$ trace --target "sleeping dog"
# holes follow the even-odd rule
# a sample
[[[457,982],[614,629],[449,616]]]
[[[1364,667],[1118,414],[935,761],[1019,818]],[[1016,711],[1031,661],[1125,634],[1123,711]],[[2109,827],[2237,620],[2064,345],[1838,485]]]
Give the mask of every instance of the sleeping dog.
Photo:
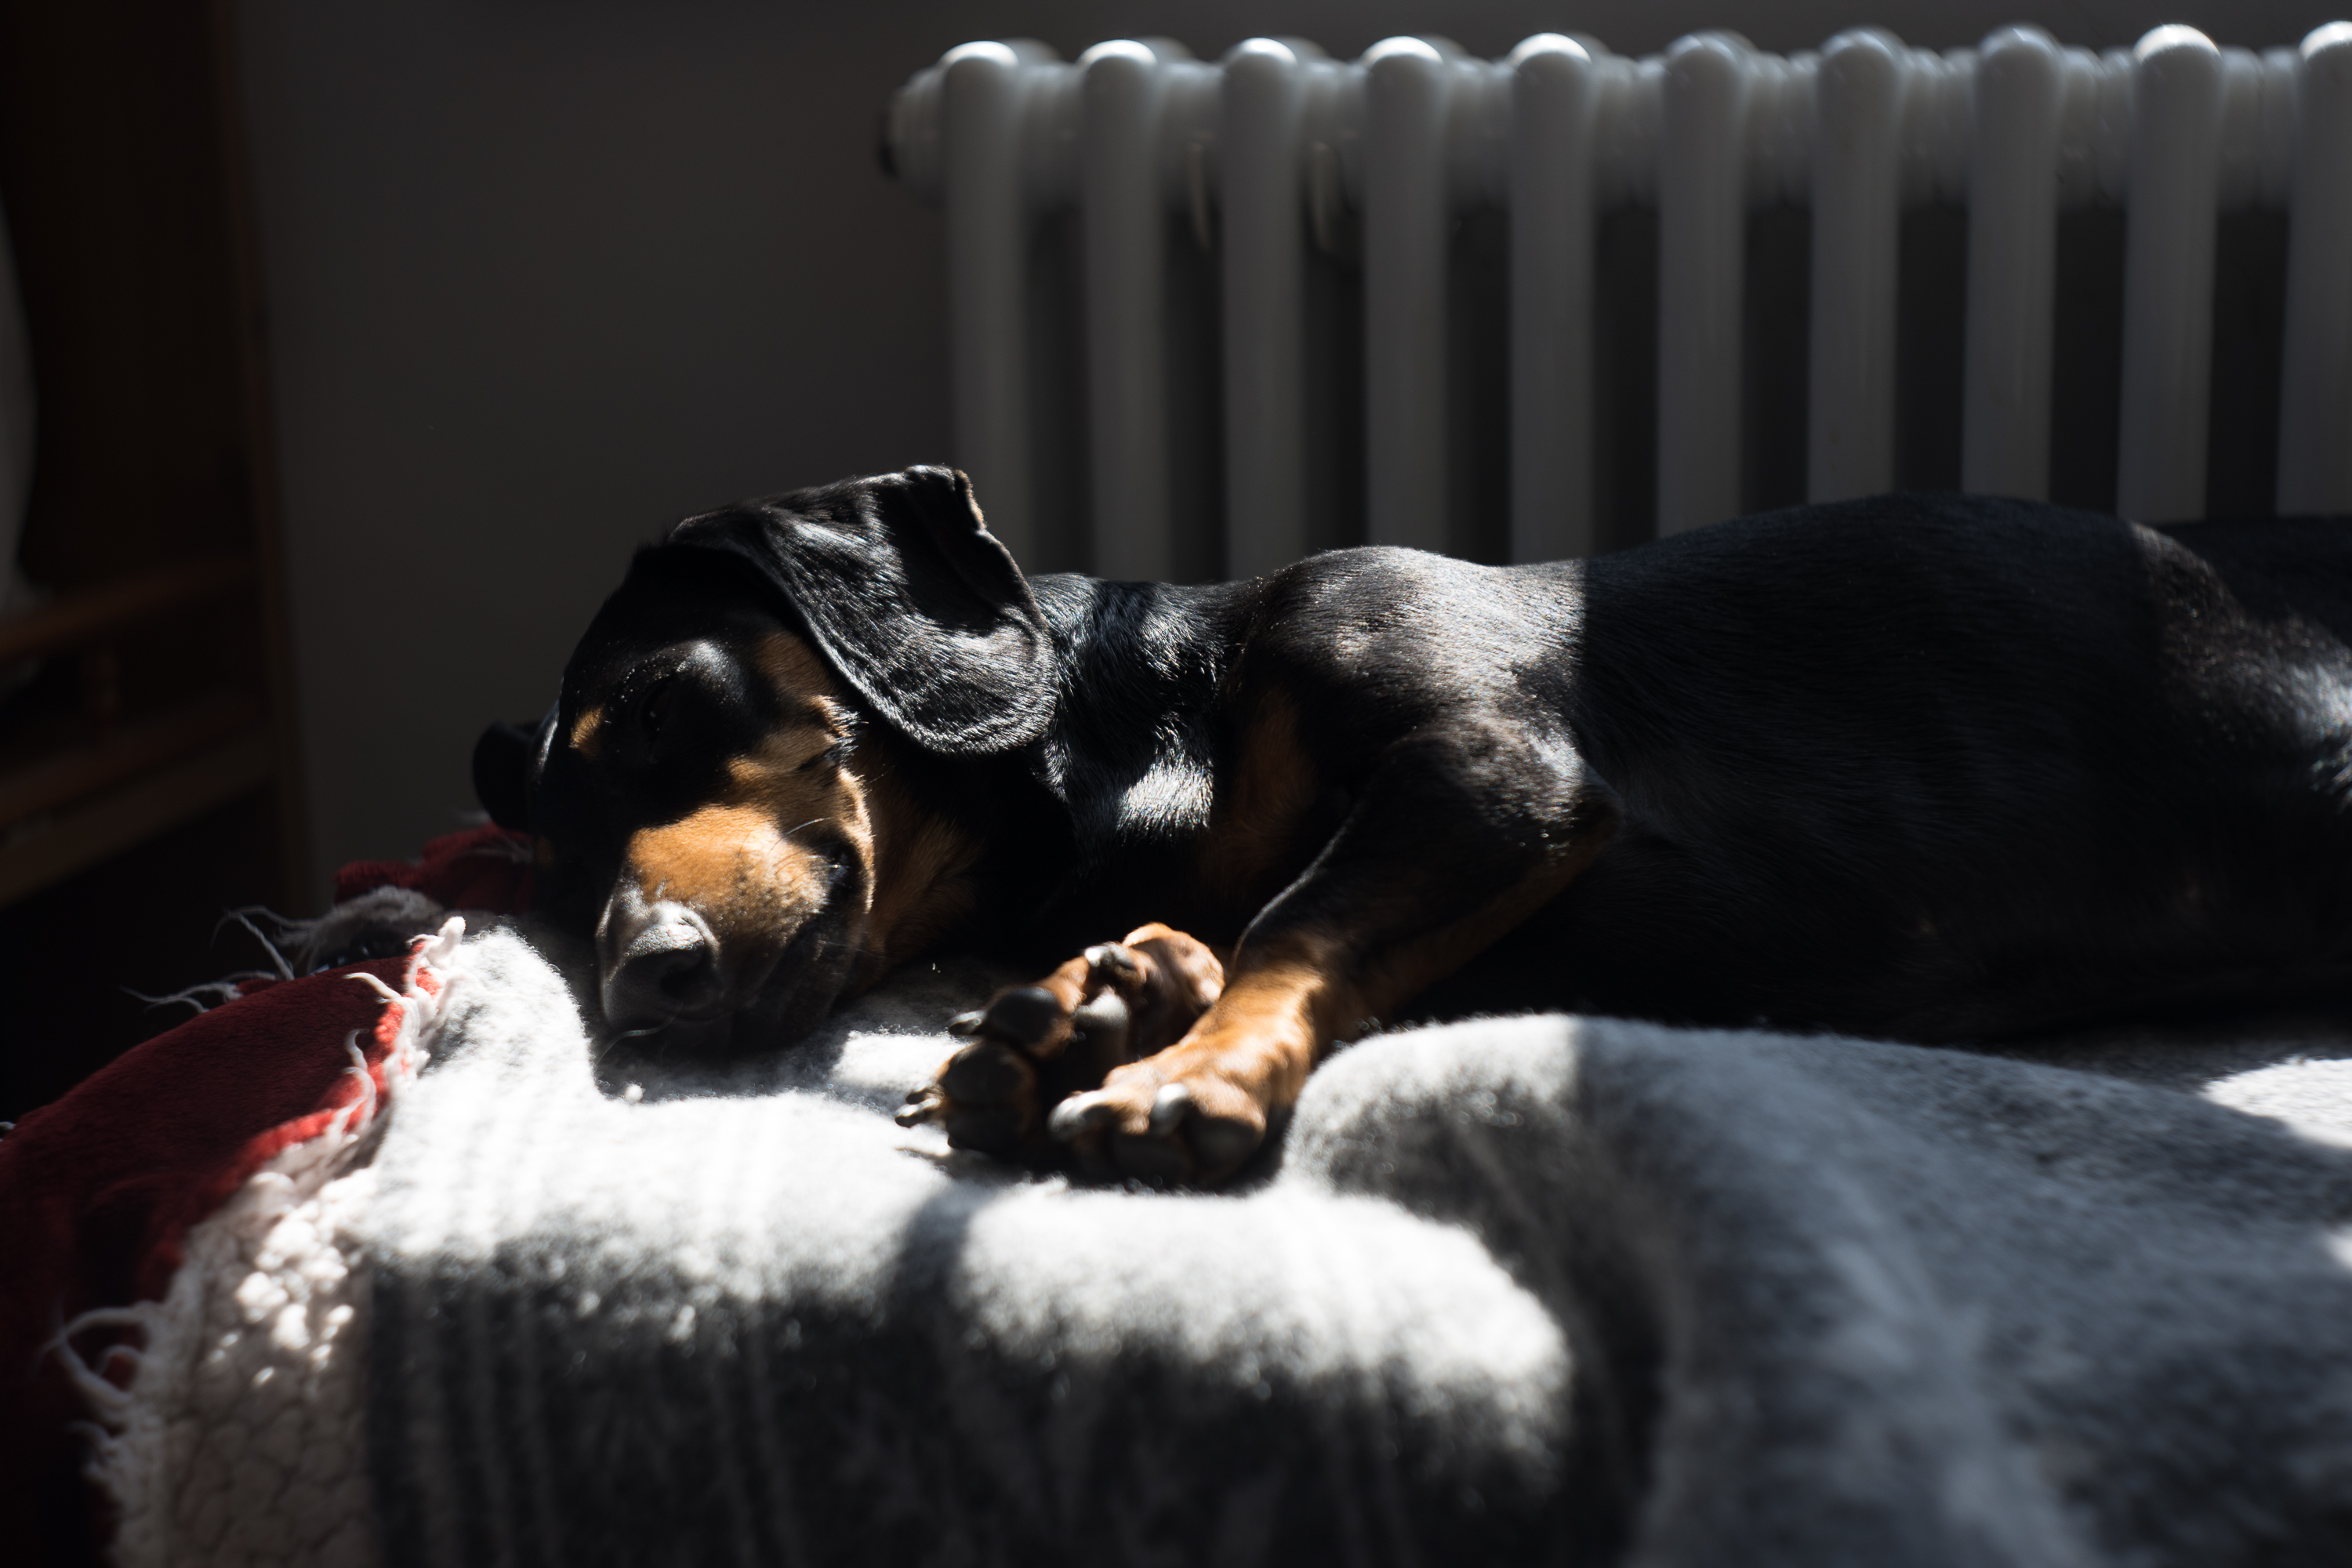
[[[1934,1042],[1994,1038],[2122,1012],[2325,990],[2352,979],[2352,540],[2344,522],[2283,521],[2157,530],[2044,506],[1980,499],[1895,497],[1757,516],[1593,560],[1500,569],[1392,548],[1334,552],[1251,581],[1191,587],[1024,574],[988,530],[963,475],[925,467],[695,516],[642,552],[583,638],[537,732],[495,728],[477,749],[477,784],[497,820],[534,834],[540,907],[594,941],[606,1023],[714,1049],[780,1047],[910,957],[951,947],[1058,967],[950,1026],[965,1041],[901,1119],[940,1121],[954,1144],[1162,1181],[1218,1182],[1251,1156],[1324,1053],[1385,1019],[1536,1007]]]

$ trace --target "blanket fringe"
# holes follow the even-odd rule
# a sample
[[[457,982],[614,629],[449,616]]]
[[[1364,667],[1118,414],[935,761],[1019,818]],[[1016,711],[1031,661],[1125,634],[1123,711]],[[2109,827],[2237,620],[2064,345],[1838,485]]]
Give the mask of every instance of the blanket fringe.
[[[176,1005],[188,1005],[200,1016],[213,1007],[236,999],[242,994],[241,984],[247,980],[276,977],[268,972],[247,971],[236,973],[215,981],[201,983],[171,994],[151,994],[128,986],[121,988],[124,993],[152,1007]]]
[[[215,930],[233,921],[243,927],[261,946],[272,961],[278,979],[290,980],[296,977],[295,970],[277,942],[299,939],[314,922],[294,921],[257,904],[226,910]],[[276,928],[276,942],[256,923],[257,918],[269,920]]]
[[[85,1472],[112,1504],[117,1524],[111,1556],[121,1567],[326,1558],[363,1568],[376,1557],[366,1500],[364,1458],[355,1440],[330,1508],[311,1474],[245,1496],[256,1483],[237,1468],[199,1468],[193,1462],[207,1436],[204,1416],[220,1416],[198,1382],[235,1347],[261,1363],[236,1400],[241,1419],[269,1410],[295,1411],[313,1426],[355,1415],[365,1284],[356,1257],[343,1256],[330,1186],[355,1172],[351,1159],[365,1130],[427,1062],[442,1023],[465,922],[453,915],[436,934],[416,939],[398,992],[369,973],[355,974],[400,1007],[400,1024],[381,1065],[382,1095],[354,1029],[343,1043],[363,1091],[317,1136],[278,1152],[184,1238],[184,1260],[162,1300],[90,1309],[63,1325],[47,1343],[92,1417],[76,1427],[90,1441]],[[88,1359],[72,1342],[97,1330],[127,1331],[138,1342],[115,1342]],[[351,1413],[316,1407],[328,1383],[350,1391]],[[313,1536],[310,1525],[331,1519],[332,1539]]]

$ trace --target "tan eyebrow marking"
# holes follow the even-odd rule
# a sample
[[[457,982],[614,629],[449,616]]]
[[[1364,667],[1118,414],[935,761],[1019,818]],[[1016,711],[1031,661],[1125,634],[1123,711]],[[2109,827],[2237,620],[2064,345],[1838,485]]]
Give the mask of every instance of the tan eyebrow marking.
[[[784,719],[763,749],[765,763],[774,765],[776,742],[791,731],[815,729],[839,739],[846,729],[851,711],[841,699],[840,685],[830,668],[801,636],[779,631],[761,638],[750,660],[787,709]]]
[[[573,749],[591,760],[596,757],[604,712],[601,704],[590,708],[582,713],[573,725],[570,736],[570,744]]]

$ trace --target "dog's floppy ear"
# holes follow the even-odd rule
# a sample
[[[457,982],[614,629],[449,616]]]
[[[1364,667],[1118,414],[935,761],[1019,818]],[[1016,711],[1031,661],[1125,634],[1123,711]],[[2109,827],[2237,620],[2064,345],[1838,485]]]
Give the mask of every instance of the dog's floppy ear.
[[[553,721],[552,709],[536,726],[527,727],[505,721],[493,722],[478,740],[472,757],[473,782],[478,803],[497,826],[515,831],[530,831],[530,815],[529,807],[530,780],[542,751],[542,738]]]
[[[783,496],[682,523],[671,537],[674,543],[715,545],[751,556],[776,584],[821,655],[881,717],[927,749],[948,754],[992,754],[1029,743],[1045,733],[1054,702],[1050,636],[1030,587],[1003,545],[987,530],[967,478],[956,469],[924,467]]]

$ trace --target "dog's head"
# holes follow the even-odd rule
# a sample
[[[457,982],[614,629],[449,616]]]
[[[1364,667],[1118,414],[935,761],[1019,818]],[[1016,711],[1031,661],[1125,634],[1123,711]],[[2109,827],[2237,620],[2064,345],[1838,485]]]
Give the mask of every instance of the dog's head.
[[[1034,596],[1007,552],[985,527],[962,474],[927,468],[755,501],[688,520],[638,555],[572,655],[558,701],[533,734],[501,725],[485,734],[476,754],[477,788],[497,821],[534,834],[538,909],[595,941],[603,1008],[612,1027],[782,1045],[807,1032],[881,949],[872,925],[892,846],[914,835],[889,816],[906,798],[885,775],[893,754],[953,758],[1003,752],[1036,740],[1050,716],[1049,640]]]

